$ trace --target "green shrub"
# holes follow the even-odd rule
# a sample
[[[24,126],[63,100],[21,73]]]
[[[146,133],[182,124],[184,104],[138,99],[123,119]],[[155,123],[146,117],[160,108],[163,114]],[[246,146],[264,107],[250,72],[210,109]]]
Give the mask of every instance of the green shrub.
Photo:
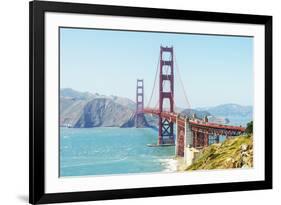
[[[253,132],[253,121],[252,121],[248,123],[247,122],[247,126],[245,132],[248,134],[252,134]]]

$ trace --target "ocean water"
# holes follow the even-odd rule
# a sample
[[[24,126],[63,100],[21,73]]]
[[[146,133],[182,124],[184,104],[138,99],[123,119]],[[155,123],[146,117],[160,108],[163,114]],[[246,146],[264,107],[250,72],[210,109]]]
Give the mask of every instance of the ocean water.
[[[171,171],[175,171],[176,167],[176,161],[173,159],[175,151],[175,147],[148,147],[147,144],[152,144],[157,142],[157,131],[149,128],[66,128],[60,127],[60,176],[75,176],[98,175],[118,174],[139,173]]]

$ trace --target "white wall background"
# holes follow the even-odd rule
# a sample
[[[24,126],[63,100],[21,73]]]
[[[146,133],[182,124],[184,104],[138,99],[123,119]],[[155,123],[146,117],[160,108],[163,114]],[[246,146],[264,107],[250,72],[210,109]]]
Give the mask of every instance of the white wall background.
[[[0,174],[0,204],[27,204],[28,198],[28,86],[28,47],[29,43],[28,30],[28,0],[0,1],[0,21],[1,25],[0,38],[0,157],[1,161]],[[281,7],[277,0],[207,0],[156,0],[152,1],[144,0],[81,0],[81,2],[104,4],[166,8],[177,9],[196,10],[224,12],[245,13],[273,15],[273,60],[274,74],[273,78],[274,92],[274,180],[274,190],[229,193],[207,194],[183,196],[163,197],[92,202],[78,203],[81,204],[111,204],[115,205],[138,204],[171,204],[175,203],[182,204],[226,204],[230,205],[235,204],[276,204],[281,201],[280,188],[280,147],[280,127],[281,127],[279,115],[281,115],[281,94],[280,90],[281,84],[281,73],[280,69],[281,65],[281,49],[280,45],[281,29]]]

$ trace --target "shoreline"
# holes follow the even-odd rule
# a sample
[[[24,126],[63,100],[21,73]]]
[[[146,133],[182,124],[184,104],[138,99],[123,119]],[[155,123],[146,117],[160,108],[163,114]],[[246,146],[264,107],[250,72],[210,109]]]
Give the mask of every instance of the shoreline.
[[[163,165],[164,165],[165,169],[161,172],[182,172],[186,171],[187,166],[188,167],[184,161],[184,158],[182,157],[172,157],[174,158],[160,159],[160,164]]]
[[[161,165],[164,165],[165,169],[161,172],[177,172],[178,170],[178,160],[174,158],[168,158],[166,159],[161,159],[159,160]]]

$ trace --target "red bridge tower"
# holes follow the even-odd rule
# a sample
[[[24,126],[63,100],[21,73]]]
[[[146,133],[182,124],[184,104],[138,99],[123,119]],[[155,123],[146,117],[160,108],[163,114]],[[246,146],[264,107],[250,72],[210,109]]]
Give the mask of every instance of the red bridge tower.
[[[136,110],[135,125],[137,128],[142,127],[142,123],[144,118],[143,107],[144,109],[144,84],[143,79],[137,79],[136,96]]]
[[[162,47],[161,45],[160,50],[160,70],[159,75],[160,73],[159,88],[159,110],[161,114],[163,112],[161,111],[166,111],[172,113],[174,112],[174,74],[173,53],[173,47]],[[174,144],[173,122],[167,119],[162,119],[161,115],[159,115],[159,129],[158,144]],[[169,102],[169,106],[168,110],[163,110],[163,105],[166,98]],[[168,84],[168,88],[164,88],[165,83],[167,86]]]

